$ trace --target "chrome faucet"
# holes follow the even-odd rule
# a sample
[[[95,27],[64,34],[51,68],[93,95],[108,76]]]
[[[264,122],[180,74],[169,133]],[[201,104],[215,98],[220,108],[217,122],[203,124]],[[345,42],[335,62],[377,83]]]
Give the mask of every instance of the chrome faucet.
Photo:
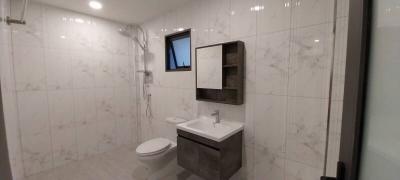
[[[216,124],[220,123],[220,112],[221,111],[217,110],[215,112],[211,114],[211,116],[215,116],[215,119],[214,124]]]

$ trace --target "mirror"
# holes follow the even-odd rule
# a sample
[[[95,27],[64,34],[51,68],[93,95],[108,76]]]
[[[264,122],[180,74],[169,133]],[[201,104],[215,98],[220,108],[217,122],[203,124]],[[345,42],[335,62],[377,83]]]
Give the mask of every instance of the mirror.
[[[222,49],[223,49],[222,45],[216,45],[218,46],[213,46],[201,48],[196,49],[197,75],[197,88],[210,89],[222,89],[222,53],[223,55]]]

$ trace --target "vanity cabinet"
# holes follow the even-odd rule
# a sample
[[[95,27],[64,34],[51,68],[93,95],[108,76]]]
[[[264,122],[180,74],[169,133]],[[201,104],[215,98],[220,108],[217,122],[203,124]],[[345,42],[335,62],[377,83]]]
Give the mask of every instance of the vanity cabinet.
[[[178,165],[199,176],[208,180],[227,180],[242,167],[242,141],[243,131],[241,131],[220,142],[218,142],[190,133],[182,130],[178,130],[177,147],[177,154]]]

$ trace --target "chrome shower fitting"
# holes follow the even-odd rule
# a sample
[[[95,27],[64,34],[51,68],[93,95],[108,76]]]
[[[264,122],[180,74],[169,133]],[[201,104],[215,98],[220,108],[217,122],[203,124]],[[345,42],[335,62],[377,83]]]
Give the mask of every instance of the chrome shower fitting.
[[[19,19],[14,19],[8,16],[6,17],[4,21],[9,25],[13,24],[17,24],[26,25],[26,23],[25,19],[26,13],[28,6],[29,0],[25,0],[24,2],[24,6],[21,14],[21,18]]]

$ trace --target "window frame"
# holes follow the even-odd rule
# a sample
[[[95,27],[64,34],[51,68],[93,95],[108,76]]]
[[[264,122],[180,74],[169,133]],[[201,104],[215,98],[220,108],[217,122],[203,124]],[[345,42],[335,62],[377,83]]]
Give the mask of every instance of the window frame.
[[[191,29],[186,29],[182,31],[181,31],[171,34],[165,36],[165,71],[168,72],[190,71],[192,70],[192,52],[191,33]],[[186,67],[178,67],[175,69],[169,69],[169,65],[170,61],[169,56],[169,47],[171,46],[173,47],[172,41],[170,40],[176,40],[185,38],[189,37],[189,42],[190,40],[189,47],[189,58],[190,66]]]

